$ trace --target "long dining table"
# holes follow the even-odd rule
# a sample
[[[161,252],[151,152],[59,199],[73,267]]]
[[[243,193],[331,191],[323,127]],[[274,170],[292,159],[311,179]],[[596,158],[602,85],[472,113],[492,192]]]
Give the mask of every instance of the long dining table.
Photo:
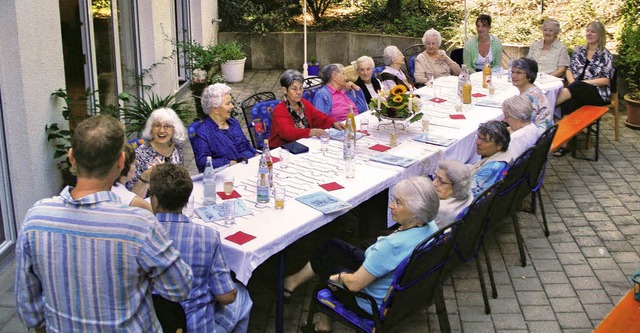
[[[215,229],[220,233],[224,255],[231,270],[235,272],[236,278],[246,285],[257,267],[272,256],[280,253],[289,245],[340,216],[345,211],[325,214],[295,199],[300,196],[324,190],[320,185],[334,182],[343,187],[328,193],[355,207],[377,194],[391,187],[400,180],[416,175],[430,175],[435,173],[438,161],[442,159],[455,159],[468,164],[480,159],[475,150],[476,129],[480,123],[495,119],[502,119],[501,101],[517,93],[505,88],[493,96],[481,89],[479,82],[474,84],[474,92],[485,96],[474,97],[472,104],[464,105],[461,112],[456,111],[454,100],[458,98],[456,91],[458,77],[445,77],[434,80],[434,88],[419,88],[412,93],[421,97],[421,110],[430,120],[429,137],[454,140],[449,146],[443,146],[428,144],[414,140],[415,136],[423,135],[421,121],[411,123],[399,120],[378,119],[370,111],[357,115],[356,122],[359,127],[359,119],[365,117],[369,120],[368,128],[356,145],[356,172],[354,178],[346,178],[342,141],[331,140],[327,152],[320,151],[320,141],[317,137],[297,140],[309,148],[309,152],[291,156],[287,167],[280,161],[273,163],[273,183],[286,189],[285,209],[275,209],[273,199],[267,204],[256,203],[256,185],[259,157],[251,158],[248,162],[234,165],[223,170],[216,175],[217,191],[223,191],[222,179],[224,175],[233,175],[235,179],[235,189],[244,205],[251,211],[250,215],[237,217],[234,225],[225,225],[223,221],[205,222],[195,214],[189,217],[195,222]],[[383,153],[416,160],[411,166],[403,167],[375,162],[370,159],[381,153],[380,148],[388,149],[391,133],[396,133],[398,145],[387,150]],[[284,259],[281,254],[278,293],[276,331],[282,331],[282,284]],[[195,177],[193,194],[196,208],[202,206],[203,198],[202,180]],[[279,157],[280,148],[271,150],[272,157]],[[440,101],[434,99],[435,89],[439,90]],[[492,103],[480,103],[484,100]],[[476,81],[472,74],[472,82]],[[389,225],[394,223],[389,219]]]

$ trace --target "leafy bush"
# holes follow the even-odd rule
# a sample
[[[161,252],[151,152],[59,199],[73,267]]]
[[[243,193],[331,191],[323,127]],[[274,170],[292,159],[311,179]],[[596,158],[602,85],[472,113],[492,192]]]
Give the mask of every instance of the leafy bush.
[[[631,98],[635,100],[640,100],[640,52],[638,52],[640,49],[640,0],[626,0],[623,12],[623,27],[620,36],[621,42],[619,50],[620,54],[616,61],[617,66],[623,76],[628,83],[630,92],[635,93]]]

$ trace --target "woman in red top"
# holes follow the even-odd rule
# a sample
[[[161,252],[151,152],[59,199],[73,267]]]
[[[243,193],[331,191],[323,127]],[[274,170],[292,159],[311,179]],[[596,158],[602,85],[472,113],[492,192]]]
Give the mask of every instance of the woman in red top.
[[[285,97],[282,102],[275,107],[272,114],[271,128],[271,132],[269,140],[269,146],[275,148],[292,141],[313,136],[321,136],[327,129],[332,127],[342,130],[346,127],[333,118],[318,110],[308,101],[302,98],[303,86],[303,76],[299,71],[290,69],[285,71],[280,77],[280,83]]]

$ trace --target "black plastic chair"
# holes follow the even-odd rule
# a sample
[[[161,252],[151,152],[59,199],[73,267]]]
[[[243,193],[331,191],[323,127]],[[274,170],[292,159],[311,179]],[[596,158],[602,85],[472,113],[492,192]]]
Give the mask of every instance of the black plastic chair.
[[[179,303],[168,300],[158,295],[152,295],[156,315],[164,332],[187,332],[187,327],[186,316],[183,308]]]
[[[452,50],[450,54],[450,58],[454,61],[459,65],[462,66],[463,62],[463,48],[458,48],[453,50]]]
[[[276,99],[275,93],[271,92],[260,92],[246,98],[241,104],[242,113],[249,133],[251,142],[254,147],[258,147],[257,138],[256,134],[254,130],[253,119],[251,112],[255,104],[262,102]]]
[[[321,87],[323,84],[322,80],[323,79],[318,76],[312,76],[305,78],[303,81],[303,89],[310,89],[318,87]]]
[[[542,198],[541,190],[543,183],[550,148],[558,128],[557,124],[548,128],[538,139],[534,147],[534,151],[531,157],[530,165],[526,175],[527,182],[531,191],[531,213],[535,215],[536,207],[536,194],[540,206],[543,223],[544,232],[545,236],[549,237],[549,230],[543,203]]]
[[[425,48],[423,44],[416,44],[404,49],[402,52],[406,59],[408,59],[412,56],[416,55],[422,52],[424,52]]]
[[[321,289],[312,301],[307,323],[311,323],[316,310],[320,311],[354,329],[361,332],[372,332],[381,333],[385,331],[393,331],[393,327],[415,312],[435,303],[441,332],[450,332],[450,330],[443,293],[441,286],[443,274],[453,255],[453,244],[454,236],[461,222],[457,221],[438,231],[417,245],[411,255],[406,258],[395,271],[393,282],[381,307],[377,306],[376,301],[370,296],[361,292],[352,294],[367,300],[371,306],[373,315],[367,318],[360,317],[337,300],[330,289]]]
[[[487,265],[487,269],[491,280],[493,281],[493,273],[490,260],[483,245],[484,236],[487,230],[490,215],[493,209],[498,190],[502,185],[502,179],[487,189],[477,197],[472,202],[462,220],[462,223],[456,232],[454,249],[457,255],[457,261],[450,267],[454,268],[462,264],[475,260],[486,314],[491,313],[484,277],[483,269],[478,257],[481,248],[483,249]],[[493,288],[493,297],[497,298],[497,291]]]

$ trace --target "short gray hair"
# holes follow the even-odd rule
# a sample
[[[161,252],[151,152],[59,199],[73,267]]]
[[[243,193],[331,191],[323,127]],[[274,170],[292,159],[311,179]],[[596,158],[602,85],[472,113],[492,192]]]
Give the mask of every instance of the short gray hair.
[[[304,78],[302,74],[298,71],[293,69],[289,69],[287,70],[281,74],[279,81],[281,86],[287,88],[288,88],[296,81],[301,83],[301,85],[304,81]]]
[[[561,31],[560,24],[557,20],[553,19],[546,19],[541,25],[541,29],[544,29],[546,25],[547,26],[552,26],[552,28],[554,28],[556,32],[560,32]]]
[[[531,121],[531,117],[533,112],[533,107],[531,102],[528,97],[521,95],[516,95],[507,99],[503,102],[502,107],[503,111],[507,113],[511,117],[523,121]]]
[[[354,66],[356,70],[358,69],[360,64],[364,63],[368,63],[373,67],[371,68],[375,67],[375,63],[372,57],[368,56],[365,55],[358,58],[355,62]]]
[[[338,63],[335,63],[327,65],[321,69],[320,75],[322,78],[323,83],[328,83],[333,75],[333,74],[337,73],[342,72],[343,68],[343,65]]]
[[[383,61],[385,66],[389,66],[393,63],[393,59],[397,54],[402,52],[396,47],[397,46],[392,45],[385,47],[383,54]]]
[[[426,47],[427,38],[430,37],[436,37],[438,47],[440,47],[442,40],[441,34],[436,30],[434,29],[428,29],[424,34],[422,38],[422,42]]]
[[[221,106],[223,101],[223,97],[228,94],[231,94],[232,89],[226,85],[221,83],[215,83],[215,84],[207,86],[202,93],[201,98],[201,102],[204,113],[208,115],[211,111],[212,108],[216,108]]]
[[[441,160],[438,164],[438,169],[441,169],[445,174],[447,178],[451,181],[453,190],[453,196],[458,200],[466,200],[471,194],[471,171],[468,166],[456,160]]]
[[[518,68],[524,70],[526,73],[526,77],[529,83],[534,83],[537,76],[538,70],[538,65],[536,60],[524,57],[522,57],[517,59],[512,62],[512,68]]]
[[[416,220],[425,224],[434,220],[438,212],[440,204],[438,195],[432,182],[429,178],[422,176],[415,176],[401,181],[391,188],[391,196],[400,199]]]
[[[510,141],[510,135],[508,130],[506,124],[500,121],[496,120],[492,120],[487,122],[480,124],[478,130],[478,134],[486,136],[493,142],[502,147],[502,151],[507,152]]]
[[[182,122],[177,115],[174,110],[167,108],[160,108],[153,111],[150,115],[146,122],[145,127],[142,133],[142,138],[146,139],[147,141],[151,141],[153,138],[152,132],[153,124],[157,122],[158,123],[172,125],[174,128],[174,132],[172,138],[172,142],[177,143],[181,143],[187,139],[187,132]]]

